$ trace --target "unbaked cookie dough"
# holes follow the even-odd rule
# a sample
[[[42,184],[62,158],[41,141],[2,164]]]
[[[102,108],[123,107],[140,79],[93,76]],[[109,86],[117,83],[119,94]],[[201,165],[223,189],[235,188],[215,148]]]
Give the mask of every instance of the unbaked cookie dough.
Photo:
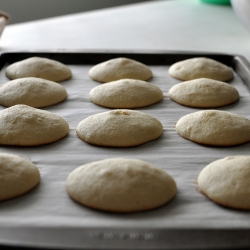
[[[88,207],[104,211],[125,213],[132,212],[143,211],[159,207],[165,204],[175,196],[177,191],[176,183],[172,177],[162,169],[158,168],[151,164],[141,160],[136,159],[116,158],[112,158],[89,163],[88,163],[77,168],[70,173],[66,182],[66,189],[70,197],[71,197],[76,201]]]
[[[225,106],[231,104],[235,102],[239,99],[239,93],[236,88],[232,86],[227,83],[211,79],[205,78],[201,78],[193,80],[187,81],[176,84],[169,90],[169,97],[174,101],[182,105],[191,107],[202,108],[212,108]]]
[[[151,78],[153,74],[152,73],[151,69],[146,65],[142,63],[128,58],[121,57],[119,58],[111,59],[107,61],[98,64],[92,67],[89,71],[89,76],[94,80],[100,82],[108,82],[126,78],[141,80],[145,81]]]
[[[189,114],[188,114],[179,119],[175,126],[176,131],[183,137],[194,142],[207,145],[214,146],[233,146],[245,143],[250,141],[250,120],[240,115],[233,113],[224,111],[214,110],[203,110]]]
[[[66,80],[72,77],[72,73],[69,67],[62,63],[55,60],[50,59],[41,57],[31,57],[14,63],[8,66],[5,71],[7,77],[12,80],[14,79],[26,77],[36,77],[58,82],[65,80]]]
[[[235,209],[239,209],[250,210],[250,156],[230,156],[225,158],[217,160],[211,163],[204,168],[199,174],[197,182],[199,191],[205,195],[213,201],[221,205]]]
[[[32,77],[26,77],[10,81],[0,85],[0,104],[7,107],[13,106],[19,104],[23,104],[37,108],[45,107],[56,104],[63,101],[67,96],[67,92],[65,88],[61,84],[51,81],[40,78]]]
[[[0,175],[1,179],[0,184],[0,201],[6,200],[20,196],[28,192],[35,187],[39,183],[40,179],[40,174],[38,169],[35,164],[26,159],[19,156],[7,153],[0,153]]]
[[[122,147],[128,147],[137,146],[144,143],[154,140],[161,136],[163,128],[161,122],[152,116],[145,113],[133,110],[122,109],[120,110],[113,110],[96,114],[88,117],[81,121],[76,128],[76,132],[79,137],[84,141],[88,143],[97,145],[101,146]]]
[[[162,100],[163,96],[163,93],[161,89],[155,85],[141,80],[127,79],[122,79],[120,80],[114,81],[104,84],[97,86],[90,91],[89,96],[90,100],[94,103],[101,106],[109,108],[125,108],[123,109],[132,108],[138,108],[148,106],[156,103]]]
[[[38,109],[25,105],[16,105],[9,108],[0,111],[0,144],[4,145],[27,146],[35,146],[52,143],[61,139],[67,135],[69,130],[69,125],[63,118],[56,114],[46,111]]]
[[[180,80],[185,80],[183,81],[191,80],[199,78],[208,78],[220,81],[227,81],[231,80],[234,76],[233,70],[229,67],[215,60],[209,58],[203,57],[196,57],[198,58],[185,59],[187,60],[180,61],[170,66],[169,71],[169,75]]]

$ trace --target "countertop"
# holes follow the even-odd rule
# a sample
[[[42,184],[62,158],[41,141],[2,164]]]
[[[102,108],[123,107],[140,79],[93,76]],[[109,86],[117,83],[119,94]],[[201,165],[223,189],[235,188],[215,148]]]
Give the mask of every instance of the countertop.
[[[199,0],[165,0],[163,1],[154,1],[111,8],[100,10],[74,14],[17,24],[12,25],[8,25],[4,31],[0,41],[0,51],[54,50],[124,50],[135,51],[140,50],[189,51],[214,52],[232,54],[239,54],[244,56],[250,61],[250,33],[240,22],[236,16],[231,6],[225,5],[217,5],[204,3]]]

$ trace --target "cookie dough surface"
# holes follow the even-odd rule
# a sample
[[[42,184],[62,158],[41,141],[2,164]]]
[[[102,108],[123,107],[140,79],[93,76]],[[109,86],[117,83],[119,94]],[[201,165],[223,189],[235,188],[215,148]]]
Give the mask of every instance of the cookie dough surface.
[[[122,147],[130,147],[135,146],[157,139],[162,133],[163,127],[160,121],[153,117],[145,113],[137,111],[131,110],[122,109],[120,110],[113,110],[96,114],[88,117],[81,121],[76,128],[76,132],[79,137],[84,141],[88,143],[97,145],[101,146]]]
[[[56,104],[63,101],[67,96],[67,92],[65,88],[61,85],[55,82],[47,80],[41,78],[29,77],[21,78],[4,83],[0,87],[0,104],[7,107],[13,106],[19,104],[25,104],[32,107],[39,108],[48,106]]]
[[[69,67],[64,64],[54,60],[46,58],[38,57],[30,57],[30,58],[19,61],[12,64],[7,67],[5,71],[7,77],[12,80],[14,79],[26,77],[36,77],[57,82],[63,81],[68,79],[72,77],[72,73]]]
[[[36,146],[51,143],[57,141],[67,135],[69,130],[69,125],[63,118],[56,114],[47,111],[41,110],[25,105],[16,105],[9,108],[0,111],[0,144],[5,145],[28,146]]]
[[[199,190],[208,197],[215,202],[221,205],[237,209],[243,209],[250,210],[250,156],[230,156],[213,162],[206,166],[200,173],[197,181]]]
[[[0,201],[8,200],[9,199],[20,196],[26,193],[35,187],[39,183],[40,179],[40,174],[38,168],[33,163],[26,159],[16,155],[5,153],[0,153],[0,179],[1,177],[0,186]]]
[[[136,108],[148,106],[158,102],[163,99],[163,94],[160,88],[150,83],[144,81],[131,79],[123,79],[111,82],[100,85],[92,89],[89,94],[89,97],[92,102],[98,105],[110,108]]]
[[[174,101],[182,105],[191,107],[204,108],[212,108],[224,106],[231,104],[235,102],[239,99],[239,93],[236,88],[226,83],[219,81],[211,79],[205,78],[201,78],[193,80],[187,81],[174,85],[169,91],[169,97]]]
[[[172,177],[164,171],[144,161],[135,159],[114,158],[88,163],[79,167],[71,172],[66,181],[66,189],[68,193],[73,199],[82,204],[91,208],[113,212],[131,212],[142,211],[152,209],[163,205],[172,199],[176,194],[177,189],[176,184]]]
[[[214,110],[203,110],[186,115],[179,119],[175,126],[176,131],[183,137],[194,142],[214,146],[233,146],[245,143],[250,141],[250,120],[244,117],[234,113],[224,111]]]
[[[196,57],[198,58],[185,59],[187,60],[180,61],[170,66],[169,71],[169,75],[180,80],[185,80],[183,81],[191,80],[199,78],[208,78],[220,81],[227,81],[231,80],[234,76],[233,70],[229,67],[219,62],[209,58],[203,57]]]
[[[143,80],[145,81],[151,78],[153,74],[152,73],[151,69],[146,65],[137,61],[128,58],[120,57],[122,58],[117,58],[106,61],[98,64],[92,67],[89,71],[89,76],[94,80],[100,82],[106,82],[115,81],[121,79],[129,78],[132,79]]]

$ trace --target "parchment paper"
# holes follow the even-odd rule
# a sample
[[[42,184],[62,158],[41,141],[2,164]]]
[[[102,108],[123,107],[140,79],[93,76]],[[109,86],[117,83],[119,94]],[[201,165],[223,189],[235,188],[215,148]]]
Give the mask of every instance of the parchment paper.
[[[35,147],[22,147],[0,146],[0,152],[6,152],[19,155],[29,159],[37,165],[41,174],[41,182],[34,190],[24,196],[0,203],[0,243],[14,245],[49,247],[92,248],[83,243],[74,245],[74,234],[60,234],[60,229],[103,228],[108,227],[114,230],[124,228],[128,229],[139,228],[149,229],[156,228],[173,230],[178,229],[209,229],[213,230],[222,229],[228,229],[232,230],[245,229],[250,230],[250,212],[228,209],[215,204],[196,190],[195,181],[200,171],[208,164],[215,160],[232,155],[250,155],[250,143],[233,147],[210,147],[197,144],[180,137],[174,129],[174,125],[183,115],[200,110],[183,106],[171,101],[168,95],[168,90],[179,81],[168,76],[168,66],[148,66],[153,70],[154,77],[148,81],[160,87],[164,93],[163,101],[149,107],[137,109],[153,116],[160,120],[164,127],[163,135],[156,140],[137,147],[127,148],[97,147],[86,143],[77,137],[75,130],[79,122],[90,115],[110,110],[91,103],[88,97],[89,90],[100,84],[88,78],[88,71],[92,65],[69,65],[73,73],[72,79],[60,83],[67,89],[68,97],[64,102],[44,109],[62,116],[70,124],[70,131],[68,136],[57,142],[48,145]],[[112,157],[121,157],[143,159],[167,171],[176,180],[178,191],[176,198],[166,205],[160,208],[151,211],[129,214],[107,213],[90,209],[76,203],[68,196],[65,190],[65,182],[68,175],[72,170],[81,165],[89,162],[104,159]],[[249,118],[250,99],[249,92],[236,74],[234,79],[228,83],[237,88],[240,94],[240,100],[234,104],[219,109],[236,113]],[[4,68],[0,73],[0,84],[10,80],[5,77]],[[39,228],[48,230],[43,231],[46,236],[36,235]],[[103,248],[102,243],[96,243],[96,248]],[[64,237],[68,237],[69,244],[65,245]],[[51,243],[48,239],[47,233],[51,235]],[[5,109],[1,105],[0,110]]]

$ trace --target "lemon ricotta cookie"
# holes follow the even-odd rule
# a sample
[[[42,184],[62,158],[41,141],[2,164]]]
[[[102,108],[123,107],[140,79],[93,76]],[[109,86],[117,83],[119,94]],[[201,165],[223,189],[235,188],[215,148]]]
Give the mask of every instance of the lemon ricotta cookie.
[[[200,173],[197,180],[198,188],[201,193],[205,195],[213,201],[221,205],[235,209],[239,209],[250,210],[250,156],[230,156],[225,158],[217,160],[211,163],[204,168]]]
[[[67,96],[67,91],[63,86],[58,83],[40,78],[30,77],[24,77],[26,78],[21,78],[10,81],[0,85],[0,104],[7,107],[13,106],[17,104],[25,104],[32,107],[39,108],[48,106],[56,104],[63,101]]]
[[[62,63],[58,61],[46,58],[40,57],[31,57],[14,63],[8,66],[5,71],[7,77],[12,80],[14,79],[26,77],[36,77],[58,82],[66,80],[72,77],[72,73],[69,67]]]
[[[66,181],[66,189],[70,197],[71,197],[76,201],[90,208],[112,212],[119,212],[123,213],[149,210],[163,205],[170,201],[176,195],[177,189],[174,179],[162,169],[158,168],[151,164],[141,160],[136,159],[116,158],[112,158],[89,163],[88,163],[77,168],[70,173]]]
[[[94,103],[101,106],[111,108],[138,108],[148,106],[156,103],[162,100],[163,96],[163,93],[161,89],[155,85],[141,80],[127,79],[123,79],[114,81],[104,84],[97,86],[90,91],[89,96],[90,100]]]
[[[105,83],[106,82],[115,81],[121,79],[128,78],[132,79],[143,80],[145,81],[151,78],[153,74],[152,73],[151,69],[146,65],[142,63],[128,58],[121,57],[119,58],[115,58],[98,64],[94,66],[89,70],[89,77],[96,81]]]
[[[169,75],[180,80],[185,80],[183,81],[191,80],[199,78],[208,78],[220,81],[227,81],[231,80],[234,76],[233,70],[229,67],[228,66],[217,61],[209,58],[203,57],[199,57],[195,58],[192,58],[177,62],[170,66],[169,71]]]
[[[191,107],[204,108],[212,108],[224,106],[231,104],[235,102],[239,99],[239,93],[237,89],[227,83],[211,79],[205,78],[196,79],[179,83],[174,85],[169,91],[169,97],[174,101],[182,105]]]
[[[194,142],[207,145],[214,146],[233,146],[245,143],[250,141],[250,120],[240,115],[233,113],[224,111],[214,110],[204,110],[185,115],[179,119],[175,126],[176,131],[183,137]]]
[[[40,174],[38,169],[35,164],[28,160],[22,157],[16,155],[5,153],[0,153],[0,179],[1,177],[0,186],[0,201],[6,200],[20,196],[28,192],[35,187],[39,183],[40,179]]]
[[[79,123],[76,129],[76,132],[79,138],[88,143],[97,145],[101,146],[122,147],[130,147],[139,145],[156,139],[161,136],[163,127],[160,121],[152,116],[142,112],[131,110],[121,109],[119,110],[113,110],[92,115],[86,118]]]
[[[36,146],[51,143],[59,140],[67,135],[69,130],[69,125],[63,118],[56,114],[46,111],[38,109],[25,105],[16,105],[9,108],[0,111],[0,144],[4,145],[27,146]]]

